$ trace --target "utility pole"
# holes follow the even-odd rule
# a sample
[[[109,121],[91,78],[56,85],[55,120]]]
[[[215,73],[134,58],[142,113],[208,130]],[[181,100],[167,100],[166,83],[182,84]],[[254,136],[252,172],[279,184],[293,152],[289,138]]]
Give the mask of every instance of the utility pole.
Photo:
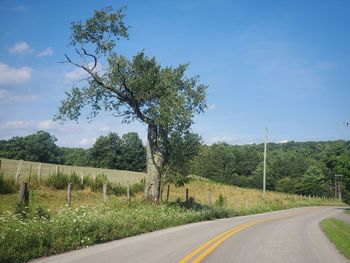
[[[338,190],[338,197],[340,201],[342,200],[341,189],[341,179],[343,175],[341,174],[336,174],[335,177],[338,178],[338,182],[336,182],[336,187],[335,185],[336,193]]]
[[[264,159],[263,176],[263,196],[265,199],[266,185],[266,166],[267,150],[267,127],[265,130],[265,135],[264,152]]]

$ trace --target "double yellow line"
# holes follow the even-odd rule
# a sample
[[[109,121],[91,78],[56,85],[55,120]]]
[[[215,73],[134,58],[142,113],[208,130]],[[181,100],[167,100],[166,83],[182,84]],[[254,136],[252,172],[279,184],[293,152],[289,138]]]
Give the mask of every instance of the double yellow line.
[[[230,237],[243,229],[248,228],[256,224],[269,221],[282,219],[291,217],[307,213],[303,211],[304,212],[296,212],[283,216],[275,218],[271,218],[251,221],[237,226],[230,229],[222,233],[211,239],[202,245],[185,256],[185,257],[178,261],[178,263],[188,263],[193,257],[192,263],[197,263],[201,262],[204,258],[214,251],[218,246]]]

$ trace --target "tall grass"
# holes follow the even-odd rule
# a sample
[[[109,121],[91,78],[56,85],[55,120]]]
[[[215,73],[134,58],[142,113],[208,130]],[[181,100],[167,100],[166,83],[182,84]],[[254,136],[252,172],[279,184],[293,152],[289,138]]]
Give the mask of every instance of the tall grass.
[[[195,209],[180,203],[172,203],[168,205],[157,206],[147,203],[134,202],[129,205],[118,202],[114,202],[106,206],[92,207],[82,206],[76,209],[70,208],[63,209],[56,215],[51,217],[39,215],[38,212],[31,214],[26,219],[16,214],[8,212],[4,213],[0,216],[0,256],[1,262],[24,262],[32,258],[60,253],[70,250],[89,246],[94,244],[122,238],[173,226],[194,222],[216,218],[227,217],[230,215],[227,211],[206,207],[201,207]]]
[[[0,194],[10,194],[15,192],[16,190],[15,180],[11,177],[8,177],[10,178],[4,176],[3,172],[0,172]]]

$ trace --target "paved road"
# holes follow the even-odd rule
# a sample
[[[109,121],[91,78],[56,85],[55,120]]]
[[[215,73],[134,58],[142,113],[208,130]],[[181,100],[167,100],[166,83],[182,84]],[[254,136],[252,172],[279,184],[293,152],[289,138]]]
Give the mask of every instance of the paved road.
[[[37,263],[42,262],[61,263],[74,262],[85,263],[96,262],[100,263],[119,262],[145,263],[170,262],[238,262],[242,263],[251,262],[267,263],[279,262],[288,263],[292,262],[303,263],[325,262],[330,263],[350,262],[338,253],[319,228],[319,222],[324,218],[337,215],[343,212],[342,209],[325,207],[307,207],[280,211],[276,212],[197,223],[168,229],[111,242],[55,256],[38,259],[33,261]]]

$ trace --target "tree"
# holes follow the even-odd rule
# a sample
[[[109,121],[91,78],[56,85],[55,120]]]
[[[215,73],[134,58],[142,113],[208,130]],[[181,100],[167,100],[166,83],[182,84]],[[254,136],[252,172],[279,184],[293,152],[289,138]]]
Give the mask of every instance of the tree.
[[[168,163],[164,166],[163,179],[163,186],[168,183],[173,183],[176,187],[183,186],[187,181],[187,177],[191,171],[191,165],[195,156],[198,154],[201,144],[202,138],[197,134],[189,132],[183,134],[176,133],[171,135],[169,139],[169,150]]]
[[[72,24],[71,46],[75,49],[82,62],[75,62],[67,54],[65,63],[72,64],[88,73],[89,77],[86,82],[86,86],[74,86],[70,92],[66,92],[67,98],[63,100],[55,119],[64,121],[65,119],[78,120],[84,107],[90,105],[90,118],[94,117],[102,110],[110,111],[116,116],[123,116],[126,123],[137,120],[147,125],[147,171],[148,175],[146,180],[145,197],[156,202],[160,200],[160,184],[163,165],[167,162],[168,150],[168,136],[175,131],[181,133],[187,132],[193,122],[194,114],[203,112],[206,107],[205,92],[207,87],[198,83],[198,76],[189,78],[185,76],[188,65],[184,64],[177,67],[161,67],[154,57],[150,58],[145,55],[144,51],[138,52],[131,60],[114,52],[116,43],[119,39],[128,37],[128,28],[124,23],[124,7],[115,11],[110,7],[95,12],[93,16],[84,22],[79,21]],[[106,71],[102,72],[97,71],[98,64],[101,59],[106,61],[108,65]]]
[[[123,147],[121,138],[119,137],[117,133],[109,133],[108,135],[99,137],[89,151],[89,161],[92,166],[101,168],[118,169],[123,169],[123,160],[122,155]]]
[[[141,140],[136,132],[129,132],[131,133],[124,134],[122,137],[122,166],[124,170],[140,171],[144,171],[146,167],[146,152],[145,148],[142,143],[142,140]]]
[[[321,168],[316,166],[310,166],[306,171],[304,175],[300,178],[299,179],[296,185],[296,192],[299,194],[304,194],[320,196],[326,196],[329,194],[325,180],[325,176]]]
[[[62,156],[62,163],[66,165],[79,166],[87,166],[89,165],[88,154],[88,150],[86,150],[82,148],[71,148],[63,147],[61,148]]]
[[[39,131],[34,134],[29,135],[24,137],[14,137],[2,144],[1,156],[12,159],[21,159],[29,161],[41,162],[56,163],[61,163],[61,152],[59,148],[55,143],[57,141],[56,137],[52,135],[47,132]]]

